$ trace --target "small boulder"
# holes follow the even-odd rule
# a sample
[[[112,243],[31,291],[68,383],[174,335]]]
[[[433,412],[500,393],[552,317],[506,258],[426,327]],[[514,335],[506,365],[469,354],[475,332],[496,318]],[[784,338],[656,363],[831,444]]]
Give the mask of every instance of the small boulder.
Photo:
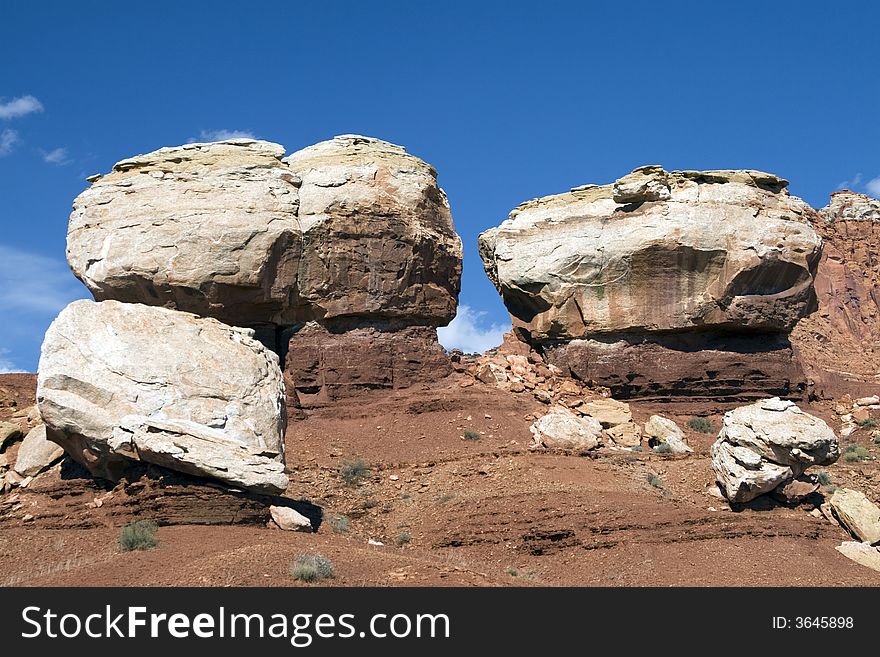
[[[874,544],[880,543],[880,508],[869,500],[863,493],[850,489],[842,488],[835,491],[830,500],[831,507],[836,516],[844,527],[863,542]]]
[[[45,425],[39,425],[28,432],[19,449],[14,469],[18,473],[25,477],[36,475],[49,467],[63,456],[64,450],[57,444],[47,439]]]
[[[688,444],[685,434],[681,428],[672,420],[658,415],[652,415],[644,426],[645,433],[649,438],[649,443],[667,444],[673,453],[677,454],[690,453],[693,451]]]
[[[880,572],[880,550],[867,544],[853,541],[843,543],[835,549],[846,557],[859,564],[874,570]]]
[[[641,431],[638,425],[633,422],[626,422],[606,429],[604,432],[615,445],[623,447],[634,447],[641,444]]]
[[[272,505],[269,509],[272,519],[278,527],[284,530],[293,531],[312,532],[313,530],[311,522],[308,518],[290,507]]]
[[[580,417],[566,408],[557,406],[552,408],[548,413],[534,422],[530,429],[533,435],[532,448],[553,448],[579,450],[587,450],[596,448],[599,444],[603,426],[593,417]]]
[[[11,443],[21,437],[21,430],[18,424],[8,422],[0,421],[0,449],[4,449],[7,443]]]
[[[632,415],[628,404],[609,398],[600,398],[582,404],[579,408],[581,412],[599,421],[604,428],[610,428],[622,424],[632,422]]]

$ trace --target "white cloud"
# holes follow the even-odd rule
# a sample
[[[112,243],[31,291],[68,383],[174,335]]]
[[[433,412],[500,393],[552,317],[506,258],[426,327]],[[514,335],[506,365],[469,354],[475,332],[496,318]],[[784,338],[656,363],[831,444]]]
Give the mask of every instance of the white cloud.
[[[9,324],[27,313],[47,313],[56,314],[72,300],[86,296],[86,291],[74,277],[64,261],[0,244],[0,281],[4,281],[0,289],[0,306],[4,313],[4,322]]]
[[[863,173],[857,173],[853,178],[849,180],[845,180],[839,183],[837,187],[838,190],[847,189],[854,190],[862,183],[863,177]]]
[[[68,153],[66,148],[60,147],[47,152],[46,151],[42,151],[43,160],[47,163],[58,165],[65,165],[70,163],[70,159],[68,157]]]
[[[13,151],[16,144],[19,140],[17,131],[10,129],[4,129],[0,134],[0,157],[8,155]]]
[[[206,142],[223,141],[233,139],[244,138],[248,138],[252,139],[256,138],[252,132],[243,130],[236,130],[221,129],[217,130],[201,130],[198,139],[192,138],[188,141],[193,142],[199,141]]]
[[[37,112],[42,112],[44,108],[40,101],[32,95],[28,95],[15,98],[5,103],[0,100],[0,119],[11,119],[20,117]]]
[[[459,349],[466,353],[482,353],[489,349],[500,345],[503,340],[503,334],[511,328],[509,323],[505,324],[493,323],[488,326],[481,326],[483,317],[488,314],[484,311],[476,311],[466,305],[460,305],[455,318],[448,326],[437,329],[439,342],[447,349]]]
[[[869,193],[876,197],[880,198],[880,176],[874,178],[866,183],[866,188]]]
[[[0,374],[18,373],[26,371],[15,365],[8,357],[10,351],[9,349],[0,347]]]

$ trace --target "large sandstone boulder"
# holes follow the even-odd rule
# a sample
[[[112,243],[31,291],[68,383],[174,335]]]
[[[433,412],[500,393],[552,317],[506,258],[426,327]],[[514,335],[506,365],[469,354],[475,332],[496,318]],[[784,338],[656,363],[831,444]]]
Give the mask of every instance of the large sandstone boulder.
[[[599,446],[603,430],[600,422],[592,417],[580,417],[565,407],[559,406],[550,409],[548,413],[537,419],[530,428],[533,438],[532,449],[551,448],[573,450],[590,450]]]
[[[49,437],[94,474],[115,481],[133,459],[200,476],[210,477],[254,491],[276,493],[284,490],[289,482],[284,472],[283,438],[285,427],[283,380],[276,356],[253,338],[253,330],[237,328],[179,311],[111,301],[76,301],[63,310],[46,333],[39,366],[37,398]]]
[[[753,368],[741,363],[753,349],[771,353],[753,360],[766,363],[762,376],[754,378],[760,393],[784,392],[800,374],[792,368],[790,347],[784,339],[778,345],[775,336],[786,333],[814,306],[813,277],[822,243],[810,223],[817,215],[805,202],[786,193],[787,182],[773,175],[755,171],[672,171],[655,166],[640,168],[611,185],[585,185],[566,193],[529,201],[516,208],[500,226],[480,234],[479,245],[486,272],[500,292],[517,331],[530,343],[542,347],[550,360],[581,378],[610,386],[616,397],[683,394],[677,387],[691,370],[691,395],[703,386],[709,395],[728,392],[732,387],[726,381],[740,379]],[[613,363],[623,357],[627,362],[628,379],[616,371]],[[681,363],[664,374],[664,364]],[[757,332],[775,337],[752,339]]]
[[[835,491],[831,497],[830,504],[834,514],[843,526],[861,541],[871,544],[880,544],[880,508],[872,502],[861,492],[849,489],[843,488]]]
[[[825,242],[815,278],[818,310],[800,322],[792,334],[792,342],[818,397],[837,398],[849,393],[854,397],[874,394],[880,384],[880,261],[880,200],[850,191],[832,193],[829,205],[821,210],[821,218],[813,223]]]
[[[712,464],[718,482],[731,502],[747,502],[801,476],[809,466],[830,465],[839,458],[839,443],[834,431],[822,420],[800,410],[793,402],[772,398],[732,410],[724,415],[718,439],[711,447]]]
[[[446,324],[454,317],[461,273],[461,243],[453,227],[447,199],[437,184],[435,169],[398,146],[367,137],[341,136],[285,157],[283,146],[259,140],[243,139],[166,148],[119,162],[75,200],[68,233],[68,259],[73,270],[97,298],[172,307],[242,326],[291,326],[300,322],[371,318],[435,326]]]

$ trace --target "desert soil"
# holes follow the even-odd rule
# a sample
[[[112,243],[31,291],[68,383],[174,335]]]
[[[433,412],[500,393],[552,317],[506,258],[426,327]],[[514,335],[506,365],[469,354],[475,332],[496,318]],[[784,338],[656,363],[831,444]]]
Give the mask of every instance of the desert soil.
[[[269,527],[264,505],[244,495],[150,471],[140,480],[101,485],[68,461],[37,477],[28,487],[0,496],[0,585],[67,586],[291,586],[290,565],[297,553],[318,552],[331,559],[337,572],[330,585],[601,586],[880,585],[880,574],[843,558],[834,548],[848,538],[843,530],[810,513],[822,500],[822,494],[791,508],[765,497],[733,510],[717,495],[708,450],[715,437],[686,429],[694,454],[686,457],[604,450],[592,456],[529,451],[531,415],[543,412],[536,400],[482,384],[460,387],[466,375],[456,374],[433,384],[393,392],[375,391],[308,412],[306,419],[291,421],[287,435],[287,461],[292,481],[286,495],[322,518],[316,534],[287,532]],[[834,485],[858,488],[874,499],[880,498],[879,447],[871,442],[869,430],[861,429],[841,443],[858,442],[870,451],[871,459],[855,463],[839,462],[827,468]],[[121,552],[116,543],[121,525],[145,517],[159,521],[159,546],[146,552]],[[0,385],[20,408],[33,403],[34,375],[3,375]],[[695,408],[633,403],[636,421],[658,412],[685,426]],[[348,483],[340,476],[341,464],[361,459],[370,467],[361,480]],[[801,406],[839,428],[829,402]],[[705,410],[716,431],[721,421],[716,408]],[[478,440],[463,440],[466,430],[480,433]],[[0,420],[15,409],[0,406]]]

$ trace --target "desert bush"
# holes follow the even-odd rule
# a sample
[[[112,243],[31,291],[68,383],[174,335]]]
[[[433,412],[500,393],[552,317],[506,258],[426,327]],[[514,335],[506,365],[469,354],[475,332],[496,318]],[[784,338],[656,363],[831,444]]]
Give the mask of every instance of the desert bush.
[[[665,454],[672,453],[672,447],[667,443],[661,443],[653,448],[656,453]]]
[[[468,441],[478,441],[481,437],[479,433],[471,430],[464,431],[464,439]]]
[[[399,534],[395,540],[396,546],[401,547],[410,543],[412,539],[410,532],[404,531]]]
[[[434,498],[434,501],[440,504],[443,504],[454,499],[455,495],[451,493],[441,493]]]
[[[827,471],[822,471],[817,474],[819,484],[825,486],[829,485],[831,483],[832,479],[831,475]]]
[[[646,475],[646,481],[652,486],[656,488],[663,488],[663,483],[661,478],[655,474],[651,473]]]
[[[640,445],[636,445],[632,447],[629,449],[633,452],[642,452],[643,450],[642,446]]]
[[[347,533],[350,528],[350,521],[348,517],[342,514],[335,514],[327,518],[327,523],[334,532],[341,533]]]
[[[355,486],[361,483],[370,473],[370,468],[368,464],[361,459],[356,459],[352,461],[343,461],[339,469],[340,477],[345,484],[351,486]]]
[[[142,520],[127,524],[121,530],[118,539],[119,547],[124,551],[138,551],[152,549],[159,543],[155,535],[158,526],[155,522],[148,520]]]
[[[845,462],[858,462],[866,460],[870,456],[870,452],[863,446],[856,444],[850,444],[845,450],[843,456]]]
[[[871,418],[860,420],[856,420],[854,423],[863,428],[875,428],[880,426],[880,421],[879,423],[877,419]]]
[[[873,436],[872,439],[872,440],[874,444],[880,444],[880,433],[877,433],[879,434]]]
[[[702,417],[692,417],[687,423],[688,427],[701,433],[708,434],[713,433],[713,425],[709,419]]]
[[[291,568],[291,576],[296,580],[311,583],[326,579],[334,578],[335,574],[333,564],[329,559],[317,553],[312,554],[304,553],[296,556]]]

